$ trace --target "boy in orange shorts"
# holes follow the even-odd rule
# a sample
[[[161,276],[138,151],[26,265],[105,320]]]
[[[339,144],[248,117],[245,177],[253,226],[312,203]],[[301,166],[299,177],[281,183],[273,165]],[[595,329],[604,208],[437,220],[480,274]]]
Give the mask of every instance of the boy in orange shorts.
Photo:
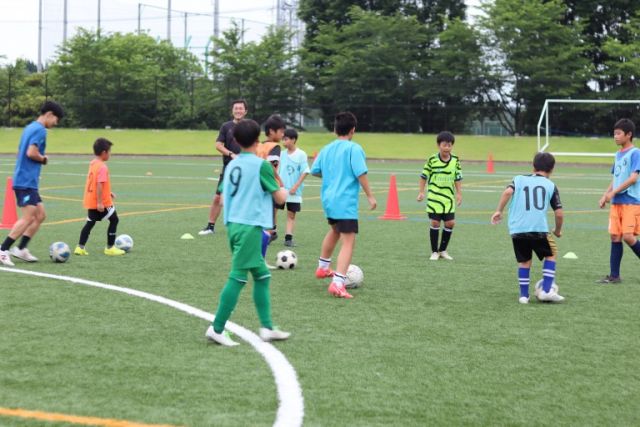
[[[620,268],[623,251],[623,240],[640,259],[640,241],[636,238],[640,233],[640,149],[633,145],[633,137],[635,130],[635,124],[630,119],[621,119],[614,126],[614,141],[620,148],[616,155],[614,165],[612,169],[613,179],[605,193],[599,201],[600,208],[604,208],[607,202],[611,202],[608,228],[611,238],[610,274],[596,282],[602,284],[621,283]]]
[[[82,230],[78,245],[74,251],[74,255],[89,255],[85,248],[87,242],[91,231],[95,225],[96,221],[109,220],[107,239],[107,244],[103,254],[111,256],[124,255],[125,251],[115,247],[114,245],[116,237],[117,226],[119,221],[113,202],[114,195],[111,191],[111,183],[108,168],[106,164],[110,157],[112,143],[108,140],[104,138],[99,138],[94,142],[93,150],[96,157],[90,162],[88,174],[85,187],[85,192],[83,202],[84,207],[88,210],[87,221]]]

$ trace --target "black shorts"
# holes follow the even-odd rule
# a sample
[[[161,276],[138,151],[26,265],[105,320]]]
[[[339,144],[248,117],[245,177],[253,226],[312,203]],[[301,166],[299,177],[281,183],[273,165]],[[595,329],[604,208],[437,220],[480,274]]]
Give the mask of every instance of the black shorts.
[[[22,189],[14,189],[15,194],[18,207],[24,207],[30,205],[36,206],[43,201],[42,200],[38,192],[38,190],[34,189],[29,189],[26,188]]]
[[[110,207],[105,207],[104,211],[100,212],[96,209],[89,209],[87,215],[87,221],[101,221],[104,219],[108,219],[113,216],[117,217],[114,205]]]
[[[223,182],[224,172],[224,168],[223,170],[219,177],[218,183],[216,189],[216,195],[218,195],[222,194]]]
[[[546,257],[555,256],[557,253],[557,247],[554,240],[550,234],[546,233],[519,233],[512,235],[512,239],[516,260],[521,263],[529,261],[532,259],[532,253],[534,252],[540,261],[541,260]]]
[[[358,224],[358,220],[352,219],[336,219],[328,218],[328,224],[335,227],[336,230],[340,233],[358,233],[359,229]]]
[[[285,204],[279,205],[274,203],[274,207],[281,210],[284,210],[286,204],[286,206],[288,211],[296,213],[301,211],[301,203],[293,202],[286,202]]]
[[[432,220],[445,221],[450,221],[455,219],[455,213],[428,213],[428,217]]]

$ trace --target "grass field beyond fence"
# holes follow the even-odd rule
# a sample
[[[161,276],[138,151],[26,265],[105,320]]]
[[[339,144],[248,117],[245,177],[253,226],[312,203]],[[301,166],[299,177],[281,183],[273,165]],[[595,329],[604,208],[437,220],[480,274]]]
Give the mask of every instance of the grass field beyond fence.
[[[483,164],[463,164],[463,196],[449,250],[455,261],[429,261],[428,223],[423,204],[415,201],[420,162],[370,162],[369,179],[380,206],[375,212],[366,211],[361,200],[360,227],[353,262],[363,269],[366,281],[353,300],[337,300],[327,294],[327,282],[313,278],[321,241],[328,228],[319,201],[319,179],[308,177],[303,206],[294,235],[299,264],[294,271],[274,271],[270,289],[275,323],[293,334],[289,341],[275,344],[297,372],[305,404],[304,424],[311,426],[434,426],[465,425],[640,426],[640,345],[638,260],[627,248],[622,263],[623,285],[599,286],[593,281],[608,273],[609,245],[606,210],[597,209],[597,200],[610,181],[609,166],[559,166],[553,177],[560,190],[565,211],[564,236],[558,240],[560,255],[556,278],[566,302],[556,306],[540,303],[518,304],[517,267],[506,225],[492,226],[488,222],[502,191],[515,174],[529,172],[529,165],[499,164],[495,175],[487,175]],[[231,349],[207,344],[203,336],[208,323],[161,305],[104,290],[0,271],[0,407],[179,426],[267,426],[273,423],[278,405],[273,375],[262,358],[246,343]],[[47,261],[47,247],[56,240],[75,246],[86,215],[81,202],[89,156],[59,156],[42,170],[41,192],[49,216],[29,247],[42,262],[17,264],[17,268],[87,279],[136,289],[171,298],[212,313],[230,269],[230,258],[224,225],[218,224],[216,235],[196,236],[206,222],[219,162],[206,158],[119,157],[127,146],[124,135],[144,135],[145,146],[209,147],[213,132],[104,132],[116,142],[110,168],[120,221],[119,232],[133,236],[134,250],[122,257],[103,256],[107,224],[97,223],[88,242],[89,257],[74,256],[64,265]],[[389,175],[397,176],[400,207],[407,221],[379,221],[385,209]],[[256,332],[258,325],[249,283],[231,320]],[[101,132],[53,131],[49,146],[54,153],[67,135],[84,135],[86,143]],[[0,410],[0,426],[68,425],[3,416]],[[15,154],[0,156],[0,177],[11,175]],[[374,136],[387,156],[393,151],[382,134]],[[541,264],[535,260],[531,285],[541,278]],[[280,238],[268,251],[270,261],[283,246]],[[173,143],[168,136],[190,136],[190,142]],[[561,258],[570,250],[579,256],[573,260]],[[180,240],[182,233],[195,234],[195,240]],[[425,153],[433,152],[432,142],[418,150]],[[472,143],[460,136],[459,148]],[[15,130],[10,139],[13,148],[19,133]],[[527,149],[513,158],[528,158]],[[89,151],[77,144],[73,151]],[[412,136],[414,142],[431,138]]]
[[[114,153],[122,154],[207,156],[218,155],[214,145],[218,133],[213,131],[165,130],[74,129],[56,128],[49,131],[47,149],[48,153],[75,154],[90,154],[93,141],[99,137],[106,137],[115,143]],[[491,153],[495,161],[510,161],[529,162],[537,149],[536,137],[505,137],[458,135],[454,151],[462,160],[485,161]],[[407,134],[356,133],[354,140],[363,145],[368,157],[374,159],[423,160],[436,150],[435,135]],[[569,138],[553,137],[549,151],[576,152],[595,152],[610,153],[615,151],[615,145],[612,138]],[[335,137],[330,133],[309,133],[301,132],[298,145],[311,156]],[[0,153],[12,154],[16,152],[22,129],[14,128],[2,128],[0,132]],[[611,162],[606,158],[562,157],[557,160],[561,162],[601,164]]]

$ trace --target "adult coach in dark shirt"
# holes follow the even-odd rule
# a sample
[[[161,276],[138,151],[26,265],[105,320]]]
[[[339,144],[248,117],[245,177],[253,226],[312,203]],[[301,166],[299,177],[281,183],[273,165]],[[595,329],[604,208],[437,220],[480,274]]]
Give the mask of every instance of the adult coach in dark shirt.
[[[223,166],[210,210],[208,224],[198,233],[201,235],[213,234],[215,229],[215,223],[222,209],[222,200],[221,196],[222,184],[225,169],[227,165],[240,151],[240,147],[233,137],[233,132],[235,125],[246,116],[248,111],[246,101],[239,99],[233,101],[231,105],[232,120],[224,123],[221,128],[218,136],[216,140],[216,150],[222,154],[223,158]]]

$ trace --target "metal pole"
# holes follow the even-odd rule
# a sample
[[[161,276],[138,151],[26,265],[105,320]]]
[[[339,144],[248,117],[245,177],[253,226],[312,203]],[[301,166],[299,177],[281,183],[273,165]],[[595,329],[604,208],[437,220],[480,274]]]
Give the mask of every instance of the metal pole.
[[[98,38],[100,37],[101,19],[101,0],[98,0],[97,21],[97,34]]]
[[[168,8],[167,15],[167,39],[170,43],[171,41],[171,0],[168,0],[168,5],[167,10]]]
[[[188,16],[188,12],[184,12],[184,47],[186,50],[188,46],[187,33],[187,26]]]
[[[65,43],[67,39],[68,16],[68,9],[67,0],[64,0],[63,13],[63,39],[63,43]]]
[[[243,17],[241,20],[241,46],[244,46],[244,37],[245,29],[245,20]]]
[[[141,33],[141,10],[142,4],[140,3],[138,3],[138,23],[137,32],[139,36]]]
[[[38,36],[38,57],[37,70],[38,72],[42,72],[43,67],[42,66],[42,0],[39,0],[39,13]]]
[[[218,38],[219,36],[219,0],[214,0],[214,37]]]

